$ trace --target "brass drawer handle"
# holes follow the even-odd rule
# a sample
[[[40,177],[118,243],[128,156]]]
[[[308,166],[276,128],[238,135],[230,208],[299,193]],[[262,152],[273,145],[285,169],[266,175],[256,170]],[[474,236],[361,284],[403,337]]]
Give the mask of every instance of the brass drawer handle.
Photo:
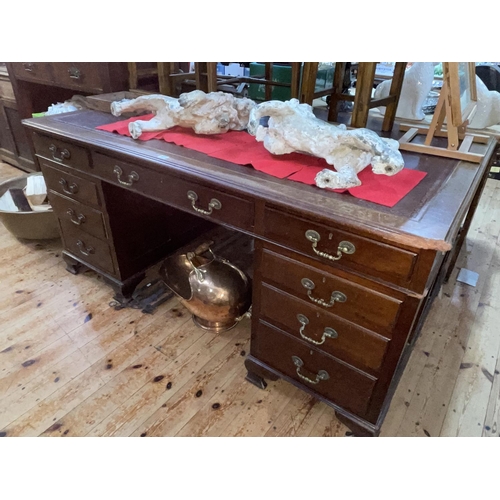
[[[343,254],[352,254],[356,251],[355,245],[348,241],[341,241],[338,246],[336,256],[317,250],[317,244],[321,238],[318,232],[311,230],[307,230],[305,235],[308,240],[312,242],[312,247],[314,252],[319,256],[334,261],[340,260]]]
[[[95,251],[94,247],[90,246],[86,247],[86,246],[82,240],[78,240],[77,242],[77,246],[78,246],[80,251],[83,255],[88,256],[95,253]]]
[[[301,281],[302,286],[304,286],[307,290],[307,295],[312,302],[316,304],[320,305],[326,308],[330,308],[337,302],[346,302],[347,298],[345,294],[341,292],[337,291],[333,291],[330,298],[329,303],[320,298],[316,298],[312,296],[312,290],[316,287],[313,281],[307,278],[303,278]]]
[[[67,211],[67,215],[69,215],[71,222],[75,224],[76,225],[80,225],[86,222],[86,218],[83,214],[79,214],[77,215],[75,211],[71,208],[70,207]]]
[[[195,211],[204,215],[211,215],[214,210],[219,210],[223,207],[220,201],[214,198],[210,201],[208,206],[208,210],[205,210],[196,206],[196,201],[198,200],[198,196],[195,192],[190,190],[187,194],[188,199],[191,200],[192,207]]]
[[[122,180],[121,177],[123,173],[122,169],[118,166],[115,166],[113,172],[116,174],[118,182],[122,185],[129,187],[133,185],[133,183],[138,181],[139,179],[139,175],[137,172],[133,171],[127,176],[127,181]]]
[[[60,150],[60,152],[58,155],[58,148],[53,144],[49,145],[49,150],[52,154],[52,158],[57,161],[59,162],[63,162],[63,161],[68,159],[72,156],[69,150],[65,148],[65,149]]]
[[[24,66],[25,71],[30,72],[32,72],[36,70],[36,65],[32,63],[25,63],[27,62],[23,63],[23,68]]]
[[[79,78],[83,75],[82,74],[78,68],[74,67],[70,67],[68,70],[68,71],[70,78],[75,79],[81,79]]]
[[[322,335],[321,341],[316,341],[308,337],[304,334],[304,330],[306,326],[309,322],[308,318],[302,314],[297,314],[297,318],[301,325],[302,325],[299,331],[301,337],[307,341],[316,345],[320,345],[325,342],[326,338],[330,338],[334,339],[338,337],[338,333],[334,329],[326,326]]]
[[[72,183],[68,185],[68,182],[63,178],[61,178],[59,182],[62,187],[63,191],[68,194],[74,194],[78,193],[79,189],[78,185],[76,183]]]
[[[305,363],[300,358],[296,356],[292,356],[292,360],[295,366],[297,367],[296,370],[297,375],[302,379],[311,384],[317,384],[321,381],[325,381],[330,378],[329,374],[324,370],[320,370],[316,375],[315,381],[300,373],[300,370]]]

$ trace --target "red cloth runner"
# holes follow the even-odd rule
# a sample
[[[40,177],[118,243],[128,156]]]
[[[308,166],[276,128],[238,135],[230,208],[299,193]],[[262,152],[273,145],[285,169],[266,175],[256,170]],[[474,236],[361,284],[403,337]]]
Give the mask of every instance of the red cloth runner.
[[[144,132],[138,140],[147,141],[153,139],[158,139],[204,153],[209,156],[242,165],[251,165],[257,170],[278,178],[286,178],[290,180],[310,185],[315,185],[314,179],[317,173],[326,168],[333,168],[323,159],[298,153],[294,153],[278,156],[270,153],[248,133],[231,131],[224,134],[214,135],[197,135],[191,129],[176,127],[166,131],[154,132]],[[363,185],[345,190],[335,190],[335,192],[347,192],[358,198],[386,206],[392,207],[405,196],[426,176],[425,172],[415,170],[405,169],[393,176],[377,175],[373,173],[370,165],[358,174]],[[128,123],[139,119],[146,120],[150,119],[154,115],[147,115],[96,127],[97,129],[129,136]]]

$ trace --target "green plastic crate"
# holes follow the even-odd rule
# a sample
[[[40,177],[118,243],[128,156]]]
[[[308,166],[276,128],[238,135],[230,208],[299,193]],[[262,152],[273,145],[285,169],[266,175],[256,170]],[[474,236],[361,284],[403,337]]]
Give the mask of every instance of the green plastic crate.
[[[334,67],[327,67],[318,69],[315,88],[316,92],[333,86]],[[290,66],[282,65],[273,65],[272,79],[278,82],[286,83],[290,83],[292,71]],[[265,100],[265,85],[261,84],[249,84],[249,93],[248,97],[254,100],[261,101]],[[291,99],[291,92],[289,87],[273,87],[272,94],[272,99],[284,101]],[[250,76],[252,77],[265,75],[265,64],[257,63],[250,63]],[[301,78],[302,76],[302,67],[301,69]]]

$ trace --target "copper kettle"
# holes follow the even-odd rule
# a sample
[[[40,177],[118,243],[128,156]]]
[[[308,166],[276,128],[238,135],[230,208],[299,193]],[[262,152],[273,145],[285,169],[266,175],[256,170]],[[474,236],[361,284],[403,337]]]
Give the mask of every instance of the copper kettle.
[[[215,256],[208,244],[203,244],[194,251],[179,255],[173,255],[164,261],[160,269],[160,275],[166,286],[170,289],[179,297],[182,304],[192,313],[194,323],[204,329],[219,333],[230,329],[237,325],[242,318],[250,315],[251,301],[251,285],[250,280],[244,272],[228,261],[220,257]],[[209,253],[209,257],[201,256]]]

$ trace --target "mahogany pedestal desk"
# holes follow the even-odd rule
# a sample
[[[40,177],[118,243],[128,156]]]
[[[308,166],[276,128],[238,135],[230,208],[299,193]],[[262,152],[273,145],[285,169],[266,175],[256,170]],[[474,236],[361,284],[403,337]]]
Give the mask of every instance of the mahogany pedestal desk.
[[[142,142],[94,129],[99,125],[117,120],[109,114],[90,110],[23,121],[32,136],[37,159],[48,183],[50,200],[58,217],[69,271],[76,272],[82,266],[95,270],[122,295],[130,295],[144,276],[144,270],[196,236],[208,220],[251,235],[255,241],[251,350],[245,361],[249,380],[264,389],[266,379],[283,378],[333,407],[339,419],[360,435],[377,435],[427,306],[446,273],[446,269],[465,234],[460,232],[472,215],[483,187],[496,144],[494,140],[484,147],[486,157],[481,165],[404,152],[406,167],[428,172],[422,182],[392,209],[303,184],[277,179],[245,166],[240,166],[161,141]]]

